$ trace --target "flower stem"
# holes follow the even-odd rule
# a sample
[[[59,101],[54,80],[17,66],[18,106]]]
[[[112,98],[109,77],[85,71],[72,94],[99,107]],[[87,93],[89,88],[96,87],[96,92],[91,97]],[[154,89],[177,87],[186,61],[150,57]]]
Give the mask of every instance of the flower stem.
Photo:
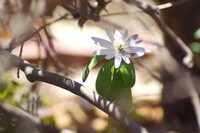
[[[108,133],[111,133],[112,131],[112,117],[109,116],[108,119]]]

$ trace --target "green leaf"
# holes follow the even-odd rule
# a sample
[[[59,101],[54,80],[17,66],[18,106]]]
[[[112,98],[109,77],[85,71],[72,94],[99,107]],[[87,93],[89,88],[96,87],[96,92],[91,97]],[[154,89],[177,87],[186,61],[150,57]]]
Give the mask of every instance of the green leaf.
[[[200,28],[199,28],[195,31],[194,36],[195,39],[200,39]]]
[[[123,90],[118,98],[116,99],[115,103],[120,106],[123,110],[127,112],[131,110],[130,109],[132,108],[132,93],[131,88],[127,88]]]
[[[103,97],[111,101],[113,101],[124,109],[126,110],[131,108],[130,107],[132,106],[132,102],[131,89],[135,83],[135,72],[133,67],[132,64],[127,64],[124,62],[122,62],[121,66],[119,69],[115,69],[114,66],[114,61],[112,60],[104,64],[104,65],[99,72],[97,77],[96,84],[96,88],[98,93]]]
[[[95,56],[93,57],[88,65],[88,66],[85,67],[82,75],[82,80],[84,83],[87,78],[89,74],[89,73],[94,66],[99,62],[105,58],[105,55],[101,55],[103,56]]]
[[[194,53],[196,53],[200,54],[200,43],[196,42],[192,42],[189,46]]]
[[[102,67],[99,72],[96,80],[96,87],[97,91],[101,96],[105,98],[111,87],[112,79],[112,67],[114,70],[113,66],[114,68],[113,64],[114,66],[113,60],[106,62]]]

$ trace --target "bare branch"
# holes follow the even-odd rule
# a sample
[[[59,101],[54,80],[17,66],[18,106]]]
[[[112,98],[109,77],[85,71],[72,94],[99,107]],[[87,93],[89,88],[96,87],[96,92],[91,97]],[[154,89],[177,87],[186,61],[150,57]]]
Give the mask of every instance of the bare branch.
[[[147,133],[146,129],[141,126],[129,117],[126,113],[119,109],[119,108],[109,101],[101,97],[96,93],[86,88],[81,84],[77,82],[57,74],[38,69],[33,66],[26,61],[23,60],[14,55],[13,55],[8,52],[4,50],[0,50],[0,56],[7,59],[8,61],[12,62],[13,66],[17,67],[24,72],[27,78],[30,82],[40,81],[44,82],[60,87],[73,93],[83,98],[95,106],[109,115],[117,121],[125,129],[131,133]]]
[[[16,107],[12,106],[8,104],[2,103],[0,103],[0,109],[1,115],[5,116],[8,121],[8,122],[13,119],[16,119],[16,127],[13,127],[17,130],[21,130],[20,127],[23,126],[23,132],[27,132],[26,131],[31,133],[30,131],[31,129],[29,128],[34,128],[32,129],[40,131],[43,133],[60,133],[60,130],[52,126],[46,125],[44,125],[40,119],[39,117],[33,116],[22,110]],[[7,121],[4,121],[4,123],[7,123]],[[2,117],[1,117],[2,119],[4,118]],[[32,132],[34,132],[33,130]]]
[[[162,4],[157,6],[158,9],[162,10],[163,9],[170,8],[170,7],[179,5],[190,1],[188,0],[181,0],[181,1],[167,2],[169,3]]]
[[[173,30],[172,30],[158,17],[159,11],[157,7],[154,7],[148,4],[142,3],[141,1],[137,0],[124,0],[128,3],[134,4],[139,8],[142,10],[147,14],[157,23],[160,28],[171,41],[177,46],[177,50],[184,54],[183,56],[182,63],[184,65],[188,68],[191,68],[193,65],[194,64],[193,59],[193,54],[192,52],[182,40],[175,34]],[[171,44],[166,44],[169,45]]]

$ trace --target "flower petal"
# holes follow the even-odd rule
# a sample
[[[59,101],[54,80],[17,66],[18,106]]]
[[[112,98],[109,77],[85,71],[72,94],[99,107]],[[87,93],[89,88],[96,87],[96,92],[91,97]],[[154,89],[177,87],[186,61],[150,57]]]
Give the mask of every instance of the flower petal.
[[[138,38],[138,34],[136,34],[132,35],[129,39],[128,37],[128,41],[127,41],[129,45],[134,44],[135,40]]]
[[[152,51],[148,49],[145,49],[145,53],[148,53]]]
[[[134,41],[130,42],[130,44],[131,46],[136,45],[142,42],[142,40],[138,40],[140,41]]]
[[[110,53],[106,55],[105,58],[106,59],[108,60],[113,58],[114,56],[115,58],[115,53]]]
[[[129,49],[131,53],[143,52],[144,53],[151,52],[149,51],[151,50],[140,47],[131,47],[127,48]]]
[[[130,64],[130,61],[128,57],[126,56],[122,56],[123,60],[128,64]]]
[[[94,55],[109,55],[109,56],[113,55],[113,58],[115,56],[115,52],[111,49],[100,49],[102,50],[97,50],[92,53]]]
[[[136,58],[140,57],[144,55],[144,52],[139,52],[135,53],[132,57],[131,55],[130,58]]]
[[[110,48],[113,49],[113,47],[112,43],[106,40],[100,38],[94,37],[91,38],[95,41],[95,44],[99,45],[106,48]]]
[[[132,40],[136,40],[138,38],[138,34],[135,34],[133,35],[128,39]]]
[[[119,36],[117,37],[122,37],[121,33],[117,30],[115,30],[114,35]]]
[[[114,64],[115,68],[118,69],[120,67],[122,59],[119,55],[118,57],[115,57]]]
[[[124,44],[124,42],[123,38],[121,34],[118,30],[115,30],[114,37],[115,41],[114,39],[114,43],[119,44]]]
[[[128,34],[128,30],[125,30],[123,37],[125,43],[126,39],[127,41]]]
[[[113,32],[112,34],[109,30],[105,29],[106,32],[109,38],[113,43],[114,39]]]
[[[128,39],[129,42],[134,41],[138,38],[138,34],[134,34],[136,35],[133,35],[130,37]]]

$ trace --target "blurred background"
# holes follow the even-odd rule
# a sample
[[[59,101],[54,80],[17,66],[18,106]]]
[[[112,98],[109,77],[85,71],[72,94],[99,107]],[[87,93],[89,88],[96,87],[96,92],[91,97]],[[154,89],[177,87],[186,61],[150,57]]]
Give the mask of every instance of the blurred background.
[[[129,35],[138,34],[140,39],[144,41],[140,45],[152,51],[143,57],[131,60],[136,70],[136,85],[132,88],[133,106],[129,116],[153,133],[198,133],[200,122],[199,86],[200,54],[200,0],[139,0],[142,2],[160,9],[159,14],[160,20],[167,24],[185,43],[188,49],[193,52],[193,60],[194,64],[189,68],[184,65],[183,58],[185,54],[180,46],[176,46],[152,18],[128,0],[114,0],[110,1],[106,0],[0,0],[0,48],[10,50],[12,54],[19,56],[21,45],[23,43],[22,59],[25,59],[39,68],[62,75],[82,83],[82,72],[92,57],[92,52],[100,48],[93,43],[91,37],[96,37],[108,39],[105,29],[112,31],[116,29],[123,33],[127,28]],[[83,99],[75,95],[60,88],[42,82],[29,83],[22,71],[17,79],[17,68],[4,67],[10,62],[0,58],[1,63],[0,68],[0,132],[5,133],[37,133],[35,132],[46,133],[106,133],[108,124],[108,116],[104,113]],[[15,113],[9,116],[9,109],[18,112],[26,113],[39,119],[44,124],[41,128],[46,130],[42,130],[27,122],[15,117]],[[95,85],[96,77],[102,65],[102,62],[92,70],[87,80],[82,84],[95,92]],[[114,133],[122,133],[124,132],[119,125],[112,129]]]

